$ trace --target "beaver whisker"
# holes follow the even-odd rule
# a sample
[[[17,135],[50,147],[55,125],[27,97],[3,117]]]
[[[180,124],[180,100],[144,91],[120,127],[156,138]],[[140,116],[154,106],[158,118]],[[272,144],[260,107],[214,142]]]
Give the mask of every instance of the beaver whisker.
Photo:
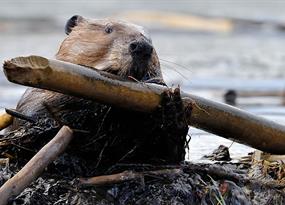
[[[177,63],[170,61],[160,58],[158,59],[167,63],[171,63],[177,66],[178,66],[183,69],[187,71],[188,72],[192,72],[189,70],[191,69],[187,67]]]
[[[164,84],[163,78],[153,77],[155,78],[151,78],[143,82],[149,83],[153,83],[152,81],[156,82],[155,83],[160,82]],[[156,81],[157,80],[159,81]],[[160,84],[161,83],[159,83],[159,84]]]
[[[190,70],[190,68],[188,68],[185,66],[178,64],[174,62],[163,59],[160,58],[161,61],[165,61],[163,62],[166,69],[170,68],[171,70],[175,70],[176,72],[177,73],[186,80],[190,80],[186,78],[185,75],[178,71],[179,70],[174,67],[170,67],[170,65],[164,63],[170,63],[180,67],[181,68],[187,72],[190,72],[191,75],[192,73]]]
[[[151,70],[148,70],[144,78],[143,79],[144,82],[149,83],[147,82],[152,83],[157,83],[163,85],[165,85],[164,81],[161,75],[158,75],[155,71],[154,73],[154,69],[149,69]],[[156,81],[157,80],[159,81]],[[151,82],[152,81],[154,82]]]
[[[170,67],[169,65],[164,64],[164,67],[162,67],[162,71],[164,69],[170,69],[170,70],[175,72],[180,75],[180,76],[186,80],[189,80],[186,76],[175,68],[174,67]]]
[[[130,65],[132,64],[130,63],[126,62],[128,63],[124,63],[120,69],[118,73],[119,75],[123,77],[127,76],[128,78],[129,74],[128,76],[129,69],[131,69]]]
[[[126,66],[122,67],[121,68],[118,72],[118,75],[124,77],[122,76],[126,76],[127,70]]]

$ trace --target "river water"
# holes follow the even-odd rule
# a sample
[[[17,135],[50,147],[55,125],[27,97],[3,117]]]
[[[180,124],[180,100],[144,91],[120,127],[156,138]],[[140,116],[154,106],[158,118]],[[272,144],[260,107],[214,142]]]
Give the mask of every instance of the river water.
[[[214,100],[222,102],[224,93],[229,89],[234,89],[242,92],[246,91],[253,94],[248,97],[241,97],[237,99],[237,106],[263,117],[285,124],[285,110],[282,96],[254,96],[255,92],[264,91],[274,93],[284,91],[285,84],[284,80],[285,76],[285,34],[284,29],[285,22],[284,3],[280,1],[180,1],[121,1],[117,0],[107,1],[68,1],[2,0],[0,10],[0,61],[21,55],[29,55],[34,54],[53,58],[61,41],[65,36],[63,29],[65,20],[74,14],[97,18],[112,16],[119,18],[125,18],[143,25],[149,29],[156,49],[160,58],[164,76],[170,86],[179,84],[184,91],[193,93]],[[200,161],[201,156],[210,152],[221,144],[228,146],[233,142],[191,127],[189,133],[192,137],[189,155],[186,160]],[[7,82],[2,71],[0,77],[0,102],[1,110],[5,107],[14,107],[25,89],[24,87]],[[243,156],[254,149],[234,142],[229,151],[234,159]],[[195,15],[210,23],[198,28],[181,22],[188,22]],[[214,23],[215,31],[207,29],[212,25],[211,20],[218,17],[226,21],[231,20],[230,25],[227,29],[222,29],[218,26],[224,22]],[[160,14],[156,18],[148,19],[154,13]],[[176,23],[171,21],[176,18]]]

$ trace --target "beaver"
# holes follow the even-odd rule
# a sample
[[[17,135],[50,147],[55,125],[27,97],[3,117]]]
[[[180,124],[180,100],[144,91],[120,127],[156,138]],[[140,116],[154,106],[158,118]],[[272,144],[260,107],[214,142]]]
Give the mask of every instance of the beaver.
[[[21,139],[18,143],[17,151],[26,152],[17,156],[29,156],[29,150],[38,150],[53,137],[62,125],[67,125],[75,130],[75,137],[66,153],[70,156],[76,156],[94,169],[105,169],[117,163],[156,163],[175,164],[184,160],[185,154],[186,136],[188,132],[188,126],[184,114],[184,109],[178,88],[173,92],[167,91],[162,94],[161,106],[152,113],[144,113],[122,109],[92,101],[51,91],[33,88],[28,88],[18,103],[16,110],[34,120],[35,124],[21,119],[14,120],[11,130],[24,129]],[[56,55],[56,59],[105,71],[116,75],[126,80],[135,80],[141,82],[150,82],[165,85],[162,75],[158,56],[153,46],[149,34],[141,27],[128,22],[110,19],[87,19],[77,15],[72,17],[66,22],[65,31],[67,36],[60,46]]]

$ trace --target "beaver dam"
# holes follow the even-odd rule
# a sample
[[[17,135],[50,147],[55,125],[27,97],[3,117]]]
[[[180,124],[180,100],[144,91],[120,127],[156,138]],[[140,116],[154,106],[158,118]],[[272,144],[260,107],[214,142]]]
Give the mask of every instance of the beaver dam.
[[[67,38],[63,42],[57,55],[57,61],[38,56],[18,57],[5,62],[3,68],[8,81],[32,87],[27,90],[20,100],[16,109],[7,109],[0,119],[1,129],[7,128],[0,139],[1,173],[0,204],[224,204],[284,204],[284,164],[275,159],[280,156],[256,152],[250,155],[247,160],[236,163],[227,162],[230,158],[227,148],[222,146],[211,155],[206,157],[222,162],[214,164],[195,164],[183,161],[189,140],[187,140],[188,126],[192,126],[253,147],[262,151],[274,154],[285,154],[285,128],[278,124],[238,109],[193,95],[184,93],[178,88],[173,89],[166,86],[162,77],[158,58],[148,35],[138,26],[119,21],[99,20],[89,20],[79,16],[74,16],[67,22],[66,29]],[[101,37],[94,39],[89,37],[94,36]],[[112,49],[112,55],[107,52]]]
[[[51,113],[44,118],[32,117],[14,110],[6,110],[15,119],[21,120],[24,125],[3,135],[1,139],[1,152],[3,157],[2,170],[2,186],[0,190],[2,203],[31,204],[77,204],[116,204],[171,204],[175,203],[190,204],[255,204],[259,203],[280,204],[284,199],[283,165],[277,162],[271,164],[269,159],[261,156],[252,155],[253,162],[228,163],[224,162],[216,164],[194,164],[187,162],[175,162],[175,155],[164,155],[165,159],[161,160],[160,155],[149,145],[143,148],[152,155],[145,159],[139,154],[133,154],[143,142],[137,139],[137,148],[133,148],[131,140],[116,142],[125,149],[108,150],[108,144],[113,140],[100,135],[92,135],[93,129],[86,130],[86,125],[79,124],[86,117],[93,114],[83,110],[63,115],[69,117],[74,124],[67,126],[59,120],[64,118],[55,117],[52,113],[53,108],[47,107]],[[156,103],[161,103],[160,112],[162,107],[170,109],[169,116],[174,109],[169,96],[177,100],[175,107],[181,109],[181,103],[177,103],[181,98],[177,89],[171,94],[165,94],[164,87],[151,84],[142,84],[118,80],[107,74],[79,66],[33,56],[25,58],[17,58],[6,62],[4,66],[7,78],[11,81],[23,84],[56,90],[77,96],[81,94],[86,98],[112,103],[117,98],[118,106],[124,115],[130,114],[126,107],[132,110],[140,110],[137,116],[144,117],[144,112],[150,113]],[[219,114],[226,116],[227,111],[218,112],[216,104],[191,95],[186,99],[186,94],[182,94],[182,101],[187,108],[184,116],[189,124],[193,118],[196,127],[208,125],[208,130],[216,132],[215,124],[202,123],[203,112],[211,121],[215,110],[215,117],[219,119]],[[224,105],[219,105],[235,113],[236,120],[247,114],[247,118],[242,119],[249,124],[255,122],[256,126],[260,125],[260,131],[265,132],[270,129],[277,135],[284,130],[273,123],[260,118],[257,123],[254,116]],[[227,160],[227,151],[222,148],[211,157]],[[271,149],[280,154],[278,150],[278,143],[273,143],[265,147],[261,145],[260,149]],[[155,140],[166,140],[158,145],[170,146],[165,138],[152,138],[155,145]],[[74,82],[74,76],[78,79],[77,85],[83,85],[78,90],[71,86]],[[259,146],[244,138],[240,137],[244,143]],[[92,84],[94,92],[85,92],[86,88]],[[1,117],[9,124],[9,118],[6,114]],[[163,123],[174,123],[172,119]],[[81,106],[85,106],[82,101],[78,99]],[[146,132],[137,126],[139,132]],[[114,92],[109,92],[103,89],[110,89]],[[148,104],[141,99],[149,100]],[[155,114],[154,119],[160,119]],[[95,152],[98,146],[99,154]],[[61,85],[57,83],[60,78]],[[161,101],[155,99],[161,97]],[[114,163],[114,159],[120,159]],[[139,96],[139,101],[135,100]],[[110,129],[111,134],[114,129]],[[118,156],[123,153],[123,157]]]

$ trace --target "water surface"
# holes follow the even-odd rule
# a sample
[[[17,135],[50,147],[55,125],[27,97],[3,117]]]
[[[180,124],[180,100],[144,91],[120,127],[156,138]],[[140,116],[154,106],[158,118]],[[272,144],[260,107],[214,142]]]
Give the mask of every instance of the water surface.
[[[191,92],[204,97],[223,102],[223,93],[230,88],[240,91],[248,90],[254,93],[258,91],[284,91],[285,83],[285,48],[285,32],[269,26],[247,26],[239,25],[239,29],[232,32],[204,32],[167,27],[159,30],[154,18],[152,25],[145,24],[150,30],[154,45],[160,58],[164,76],[170,86],[179,84],[185,92]],[[92,17],[98,17],[118,15],[125,12],[137,10],[144,11],[160,11],[186,15],[194,15],[216,17],[244,19],[256,21],[265,21],[279,23],[285,22],[285,16],[284,12],[285,2],[279,1],[157,1],[126,1],[122,2],[118,0],[108,1],[67,1],[3,0],[0,6],[0,61],[17,56],[35,54],[53,58],[61,42],[65,36],[63,31],[64,23],[71,15],[76,14]],[[265,97],[254,97],[238,98],[238,106],[253,113],[278,122],[285,125],[285,110],[282,104],[283,100],[281,96],[277,97],[263,96]],[[229,146],[233,143],[223,138],[190,127],[191,142],[188,160],[199,160],[201,156],[210,152],[221,144]],[[24,91],[24,87],[7,82],[2,72],[0,78],[0,106],[13,108]],[[234,142],[229,151],[234,159],[245,155],[254,149]]]

